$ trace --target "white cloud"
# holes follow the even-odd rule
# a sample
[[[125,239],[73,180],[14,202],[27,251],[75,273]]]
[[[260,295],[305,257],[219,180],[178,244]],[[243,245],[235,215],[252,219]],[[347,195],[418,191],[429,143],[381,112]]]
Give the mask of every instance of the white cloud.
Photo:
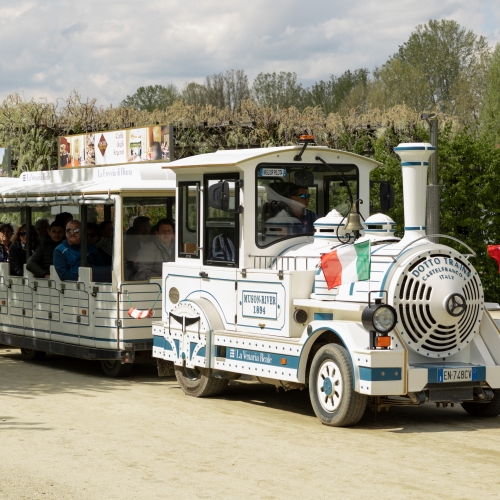
[[[351,2],[336,0],[317,0],[307,3],[297,0],[238,2],[226,0],[211,2],[196,0],[152,0],[142,3],[119,0],[72,2],[68,0],[46,0],[37,3],[21,0],[12,7],[0,7],[0,42],[2,49],[0,60],[0,99],[15,91],[23,91],[25,98],[46,96],[50,100],[67,97],[74,87],[85,97],[97,97],[100,104],[117,104],[140,85],[175,83],[180,87],[189,80],[202,81],[206,75],[231,69],[244,69],[252,80],[260,71],[294,71],[306,85],[334,74],[363,67],[370,69],[385,62],[408,37],[415,27],[432,19],[453,19],[478,34],[483,34],[493,43],[500,41],[500,8],[494,0],[485,0],[472,4],[463,0],[398,0]]]

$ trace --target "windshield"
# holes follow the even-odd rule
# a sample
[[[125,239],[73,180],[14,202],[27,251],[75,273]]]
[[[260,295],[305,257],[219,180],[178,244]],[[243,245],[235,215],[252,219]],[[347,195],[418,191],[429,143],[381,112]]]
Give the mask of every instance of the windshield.
[[[314,222],[335,208],[342,216],[346,215],[350,207],[351,192],[354,201],[358,198],[358,168],[354,165],[295,164],[260,164],[256,170],[257,183],[255,204],[256,208],[256,242],[259,247],[266,247],[284,239],[314,234]]]

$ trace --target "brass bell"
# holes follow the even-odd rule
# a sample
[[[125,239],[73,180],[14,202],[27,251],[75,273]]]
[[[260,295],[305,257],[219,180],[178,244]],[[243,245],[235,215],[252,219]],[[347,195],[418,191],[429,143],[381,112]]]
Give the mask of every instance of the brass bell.
[[[345,227],[345,231],[351,233],[355,231],[360,231],[365,229],[362,223],[361,224],[360,214],[357,212],[355,204],[353,204],[350,212],[347,219],[347,223]]]

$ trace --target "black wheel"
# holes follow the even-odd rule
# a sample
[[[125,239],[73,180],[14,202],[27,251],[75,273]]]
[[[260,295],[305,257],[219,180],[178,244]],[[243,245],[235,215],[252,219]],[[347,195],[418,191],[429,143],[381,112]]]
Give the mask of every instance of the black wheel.
[[[102,360],[101,363],[102,368],[106,376],[111,377],[124,377],[129,375],[132,369],[132,363],[122,363],[121,360]]]
[[[336,427],[352,426],[358,423],[365,411],[367,402],[367,397],[354,391],[353,386],[353,371],[350,359],[345,348],[336,344],[328,344],[319,349],[312,362],[309,377],[309,388],[310,398],[315,414],[323,424]]]
[[[31,349],[21,348],[21,352],[23,359],[31,361],[39,361],[44,359],[46,355],[46,352]]]
[[[229,382],[227,379],[218,379],[209,375],[209,370],[196,368],[190,369],[175,365],[175,376],[185,394],[195,397],[203,397],[216,396],[223,393]]]
[[[462,408],[472,416],[481,417],[494,417],[500,415],[500,389],[493,389],[494,394],[493,399],[487,402],[482,403],[470,402],[466,402],[462,403]]]

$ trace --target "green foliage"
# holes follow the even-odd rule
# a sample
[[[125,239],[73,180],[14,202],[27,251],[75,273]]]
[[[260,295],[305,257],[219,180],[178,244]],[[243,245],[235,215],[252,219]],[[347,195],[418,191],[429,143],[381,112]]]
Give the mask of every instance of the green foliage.
[[[494,143],[500,143],[500,44],[497,44],[494,50],[486,82],[486,86],[481,113],[481,132],[485,135]]]
[[[477,118],[490,57],[489,47],[485,38],[476,36],[473,32],[461,27],[456,21],[446,20],[436,21],[431,19],[428,24],[418,26],[409,38],[389,60],[375,74],[382,84],[389,105],[404,102],[418,111],[437,109],[444,113],[461,113],[466,124]]]
[[[121,106],[138,110],[151,112],[157,109],[163,110],[172,105],[176,100],[180,98],[180,94],[174,84],[170,84],[166,86],[158,85],[151,85],[144,87],[139,87],[134,94],[128,96],[122,101]]]
[[[259,73],[253,83],[252,90],[254,98],[260,107],[267,107],[275,109],[281,109],[294,107],[301,110],[305,107],[305,91],[301,84],[297,82],[297,74],[295,73],[282,71],[278,73]]]
[[[339,112],[343,104],[351,93],[358,85],[365,88],[367,84],[369,72],[367,69],[358,69],[352,72],[348,70],[339,77],[331,75],[330,79],[326,82],[322,80],[312,85],[310,89],[306,93],[306,100],[307,104],[314,107],[319,105],[327,115],[332,112]]]

